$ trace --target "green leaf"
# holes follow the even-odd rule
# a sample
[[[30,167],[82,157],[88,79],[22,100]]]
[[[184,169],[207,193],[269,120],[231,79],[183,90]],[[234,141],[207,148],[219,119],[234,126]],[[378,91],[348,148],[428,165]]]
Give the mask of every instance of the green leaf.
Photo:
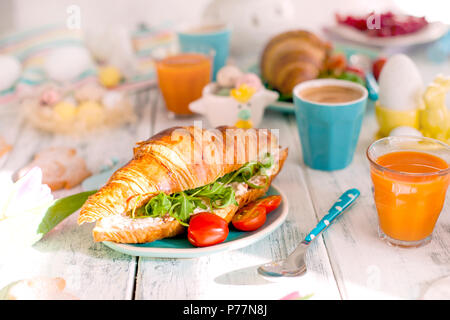
[[[145,213],[146,211],[148,215],[155,217],[161,216],[168,212],[171,207],[171,202],[168,197],[165,193],[161,193],[151,199],[145,207]]]
[[[47,233],[62,221],[73,213],[80,209],[83,204],[84,204],[89,196],[97,192],[98,191],[94,190],[80,193],[56,200],[48,209],[42,221],[38,227],[38,233],[44,235]]]
[[[269,180],[264,170],[271,168],[275,160],[270,154],[266,154],[260,162],[254,161],[247,163],[237,170],[227,174],[213,182],[207,185],[194,189],[175,193],[171,195],[167,195],[162,192],[150,199],[148,203],[144,206],[135,210],[136,214],[131,218],[158,217],[162,217],[168,214],[182,224],[188,226],[187,222],[196,208],[207,210],[208,206],[204,204],[209,203],[209,208],[214,209],[224,208],[232,204],[238,205],[235,196],[235,191],[229,184],[235,182],[246,182],[251,188],[263,188],[267,185],[262,186],[253,184],[247,181],[254,176],[259,174],[267,177],[266,182]]]
[[[195,209],[192,201],[188,199],[188,198],[185,193],[181,192],[179,198],[180,206],[178,207],[179,213],[178,217],[179,216],[182,221],[184,221],[188,220],[191,214],[194,210]]]

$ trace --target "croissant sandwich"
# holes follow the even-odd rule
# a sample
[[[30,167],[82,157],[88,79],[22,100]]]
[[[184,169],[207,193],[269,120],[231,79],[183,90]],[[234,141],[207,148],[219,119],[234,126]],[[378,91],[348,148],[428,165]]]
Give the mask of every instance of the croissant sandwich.
[[[276,136],[267,129],[239,129],[232,127],[220,127],[210,130],[202,129],[198,127],[174,127],[161,132],[149,139],[138,143],[134,150],[133,159],[113,174],[105,185],[96,193],[89,197],[81,209],[78,219],[79,224],[96,222],[93,232],[94,241],[110,241],[120,243],[143,243],[174,236],[184,232],[191,216],[203,211],[211,212],[230,222],[238,209],[263,196],[267,191],[271,182],[281,169],[289,151],[280,147]]]

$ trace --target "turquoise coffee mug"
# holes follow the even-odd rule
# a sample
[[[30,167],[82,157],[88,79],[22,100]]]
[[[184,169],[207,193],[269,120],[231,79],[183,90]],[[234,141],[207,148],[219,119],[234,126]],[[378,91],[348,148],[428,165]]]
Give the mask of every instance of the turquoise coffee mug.
[[[356,83],[344,80],[330,79],[319,79],[302,82],[293,89],[293,97],[295,105],[295,111],[305,164],[314,169],[330,171],[342,169],[348,166],[352,161],[359,136],[363,118],[366,107],[368,93],[366,88]],[[340,103],[322,103],[309,101],[304,99],[299,94],[307,88],[323,86],[340,86],[353,88],[361,92],[361,97],[356,100]]]
[[[177,32],[178,39],[180,46],[181,52],[189,52],[196,51],[197,48],[207,47],[212,48],[215,52],[213,67],[213,80],[215,81],[218,70],[224,66],[225,66],[229,55],[229,51],[231,30],[224,24],[219,24],[215,25],[208,25],[183,29],[184,31]]]

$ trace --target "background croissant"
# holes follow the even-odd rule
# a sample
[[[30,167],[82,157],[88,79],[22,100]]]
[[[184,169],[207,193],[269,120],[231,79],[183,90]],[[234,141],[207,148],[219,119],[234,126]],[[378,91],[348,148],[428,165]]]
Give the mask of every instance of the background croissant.
[[[317,78],[324,67],[331,50],[331,45],[323,41],[314,34],[310,32],[302,30],[283,32],[271,39],[265,47],[262,54],[260,67],[262,77],[269,86],[279,91],[282,95],[290,96],[295,85],[301,82]]]

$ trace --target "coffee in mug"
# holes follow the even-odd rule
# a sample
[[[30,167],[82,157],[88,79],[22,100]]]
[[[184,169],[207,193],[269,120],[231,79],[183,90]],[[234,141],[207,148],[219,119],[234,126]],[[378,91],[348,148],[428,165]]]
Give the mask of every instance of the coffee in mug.
[[[319,86],[309,87],[305,88],[299,92],[299,96],[303,99],[311,102],[322,103],[342,103],[349,102],[360,99],[363,95],[362,91],[355,88],[346,86],[330,85]]]

